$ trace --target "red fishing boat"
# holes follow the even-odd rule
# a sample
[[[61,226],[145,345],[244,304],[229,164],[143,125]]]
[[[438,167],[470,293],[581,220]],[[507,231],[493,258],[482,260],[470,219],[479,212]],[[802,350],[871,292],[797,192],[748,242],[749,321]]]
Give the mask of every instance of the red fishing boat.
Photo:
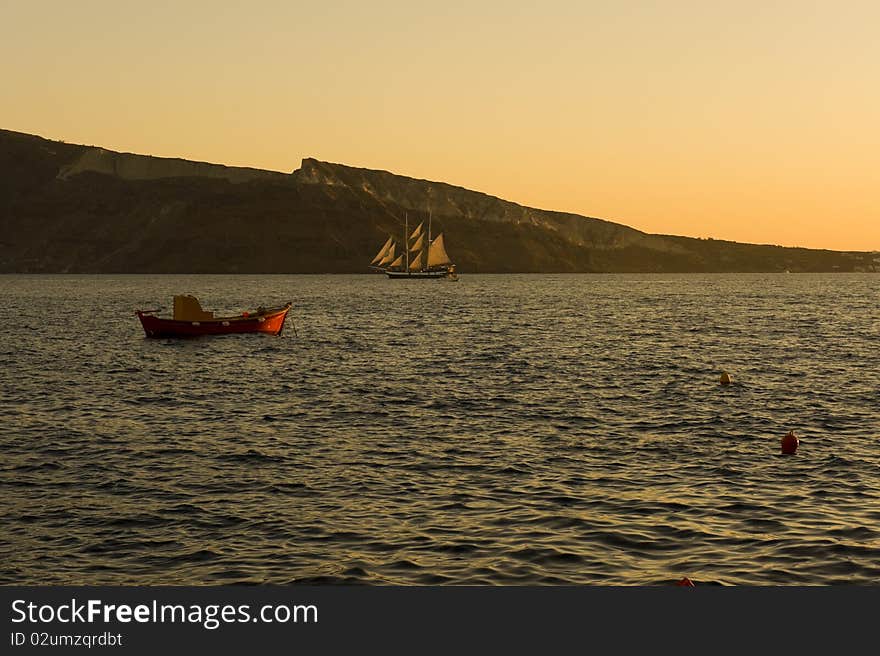
[[[188,295],[174,296],[173,318],[163,318],[155,315],[160,310],[137,310],[136,314],[141,322],[147,337],[183,337],[243,333],[266,333],[278,336],[282,333],[287,315],[291,307],[289,302],[283,306],[268,309],[261,307],[251,312],[246,311],[234,316],[215,317],[213,312],[204,311],[196,298]]]

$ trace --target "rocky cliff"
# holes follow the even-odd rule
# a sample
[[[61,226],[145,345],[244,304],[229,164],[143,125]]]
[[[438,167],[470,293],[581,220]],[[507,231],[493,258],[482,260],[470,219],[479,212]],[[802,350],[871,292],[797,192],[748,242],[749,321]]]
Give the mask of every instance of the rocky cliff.
[[[869,270],[880,264],[872,254],[786,248],[648,234],[601,219],[535,209],[451,185],[308,159],[291,174],[121,153],[0,130],[0,272],[228,272],[233,273],[362,272],[389,234],[401,235],[405,215],[411,223],[431,216],[435,233],[445,231],[448,250],[462,272],[844,271]]]
[[[137,155],[128,153],[120,153],[95,147],[86,147],[72,162],[61,167],[57,175],[58,179],[66,180],[75,175],[87,172],[99,173],[116,177],[125,180],[155,180],[165,178],[199,178],[222,179],[235,183],[276,178],[285,174],[257,169],[235,167],[177,159]]]

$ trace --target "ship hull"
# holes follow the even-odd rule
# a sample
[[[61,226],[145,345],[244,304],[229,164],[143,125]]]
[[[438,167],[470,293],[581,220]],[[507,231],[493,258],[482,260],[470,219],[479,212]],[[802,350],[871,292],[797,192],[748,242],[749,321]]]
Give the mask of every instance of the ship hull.
[[[392,279],[436,279],[443,278],[449,275],[449,272],[445,270],[433,271],[411,272],[407,272],[403,271],[399,272],[386,270],[385,272],[388,277]]]

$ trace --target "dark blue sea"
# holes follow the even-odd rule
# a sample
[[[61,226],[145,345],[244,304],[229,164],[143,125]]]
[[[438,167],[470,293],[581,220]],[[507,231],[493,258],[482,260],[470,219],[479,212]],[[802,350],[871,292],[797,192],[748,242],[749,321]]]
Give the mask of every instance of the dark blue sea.
[[[390,281],[382,276],[0,276],[0,584],[208,584],[259,583],[470,584],[668,584],[686,575],[698,585],[880,584],[880,277],[871,274],[791,275],[462,275],[460,281]],[[169,305],[176,293],[196,294],[208,310],[234,312],[291,301],[295,304],[282,337],[243,335],[182,340],[146,339],[133,310]],[[802,437],[797,455],[780,455],[780,438],[792,428]],[[732,386],[718,384],[722,370],[734,377]]]

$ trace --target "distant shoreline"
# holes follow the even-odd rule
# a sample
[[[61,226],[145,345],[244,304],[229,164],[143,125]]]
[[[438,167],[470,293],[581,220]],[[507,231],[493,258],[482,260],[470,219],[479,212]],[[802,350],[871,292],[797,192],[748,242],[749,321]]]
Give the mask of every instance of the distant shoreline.
[[[648,233],[605,219],[528,207],[454,185],[305,158],[300,169],[287,173],[117,152],[98,147],[70,144],[0,129],[0,273],[174,273],[178,272],[234,274],[369,274],[367,268],[379,245],[418,221],[432,221],[435,235],[444,232],[447,255],[460,273],[671,273],[874,272],[880,269],[880,251],[834,251]]]

